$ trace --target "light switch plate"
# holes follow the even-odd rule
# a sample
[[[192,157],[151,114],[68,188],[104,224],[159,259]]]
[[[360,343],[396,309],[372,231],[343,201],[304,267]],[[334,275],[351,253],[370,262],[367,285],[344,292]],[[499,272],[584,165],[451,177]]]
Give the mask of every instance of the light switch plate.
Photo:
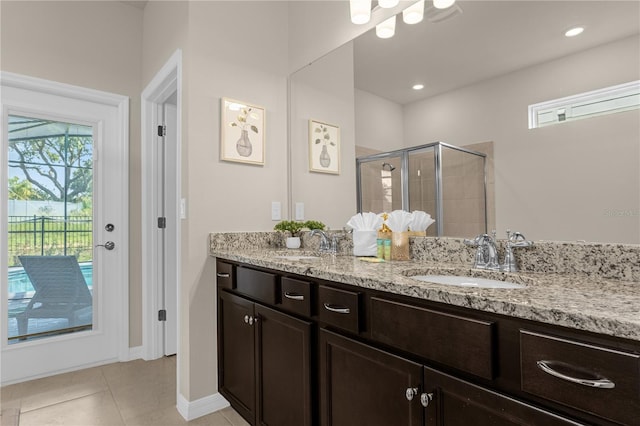
[[[275,221],[277,221],[281,220],[281,203],[278,201],[273,201],[271,205],[271,219]]]
[[[302,221],[304,220],[304,203],[302,202],[296,202],[295,205],[295,220]]]

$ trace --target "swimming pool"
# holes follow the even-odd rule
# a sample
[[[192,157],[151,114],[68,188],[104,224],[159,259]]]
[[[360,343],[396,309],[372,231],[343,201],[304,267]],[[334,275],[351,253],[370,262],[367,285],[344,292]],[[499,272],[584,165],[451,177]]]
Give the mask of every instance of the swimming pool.
[[[33,293],[34,289],[27,275],[22,267],[18,267],[14,268],[9,268],[8,275],[8,287],[9,299],[11,299],[13,295],[20,294]],[[85,262],[79,264],[82,273],[89,289],[92,290],[92,277],[93,267],[92,262]]]

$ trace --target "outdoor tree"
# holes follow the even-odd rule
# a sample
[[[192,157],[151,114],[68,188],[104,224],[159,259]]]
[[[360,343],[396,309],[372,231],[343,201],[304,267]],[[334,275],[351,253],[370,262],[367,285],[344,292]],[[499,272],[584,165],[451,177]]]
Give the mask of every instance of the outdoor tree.
[[[13,200],[47,200],[46,196],[36,188],[34,186],[31,182],[25,179],[21,179],[17,176],[13,176],[9,178],[8,187],[8,199]]]
[[[86,197],[92,193],[92,135],[73,135],[64,134],[46,136],[35,138],[19,138],[11,140],[9,144],[10,158],[15,160],[8,163],[11,168],[20,168],[25,179],[20,179],[14,176],[10,182],[10,194],[14,190],[23,197],[30,191],[35,196],[27,199],[75,202],[86,201]]]

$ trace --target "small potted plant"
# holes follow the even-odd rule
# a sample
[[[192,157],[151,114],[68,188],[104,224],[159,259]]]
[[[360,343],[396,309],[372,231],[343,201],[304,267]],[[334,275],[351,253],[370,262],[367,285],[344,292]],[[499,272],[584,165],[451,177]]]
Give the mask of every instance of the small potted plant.
[[[283,220],[274,226],[274,230],[279,231],[285,232],[289,232],[291,236],[286,238],[286,248],[299,248],[301,244],[300,240],[299,233],[305,226],[305,223],[296,221]]]
[[[287,248],[299,248],[301,244],[300,235],[300,231],[304,229],[312,230],[313,229],[318,229],[323,230],[327,227],[320,221],[311,220],[304,222],[283,220],[274,226],[274,230],[284,232],[288,232],[291,236],[286,238],[286,244]]]

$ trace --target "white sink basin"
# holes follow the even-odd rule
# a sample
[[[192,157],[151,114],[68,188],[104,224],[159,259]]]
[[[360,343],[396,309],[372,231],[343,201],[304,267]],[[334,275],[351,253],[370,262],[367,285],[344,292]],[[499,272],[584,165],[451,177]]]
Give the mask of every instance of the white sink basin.
[[[511,282],[483,278],[449,275],[419,275],[410,277],[417,280],[446,285],[450,285],[463,287],[482,288],[489,288],[512,289],[525,288],[525,285]]]
[[[279,256],[275,256],[275,258],[297,261],[302,260],[310,260],[317,259],[321,258],[319,256],[301,255],[277,255]]]

